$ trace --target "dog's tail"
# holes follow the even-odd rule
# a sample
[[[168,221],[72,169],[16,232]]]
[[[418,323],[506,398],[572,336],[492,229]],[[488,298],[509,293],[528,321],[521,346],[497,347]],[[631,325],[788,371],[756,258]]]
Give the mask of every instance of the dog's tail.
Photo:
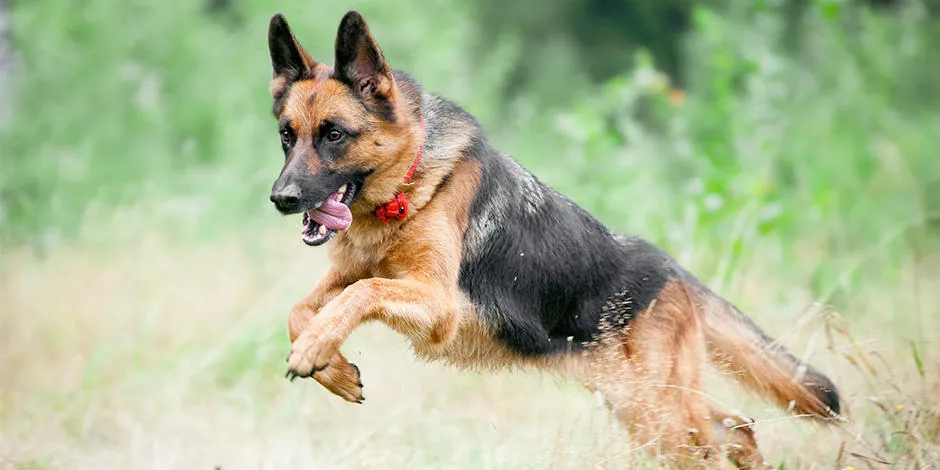
[[[840,416],[840,399],[836,388],[829,378],[808,364],[792,355],[782,346],[778,344],[733,305],[705,287],[701,285],[701,302],[705,335],[711,360],[717,366],[729,371],[738,382],[789,411],[802,415],[808,415],[820,421],[832,421]]]

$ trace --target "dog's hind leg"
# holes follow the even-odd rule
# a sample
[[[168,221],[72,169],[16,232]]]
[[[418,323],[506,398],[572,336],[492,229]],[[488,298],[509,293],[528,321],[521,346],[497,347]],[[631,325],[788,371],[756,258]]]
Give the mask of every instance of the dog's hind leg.
[[[689,300],[681,286],[668,284],[653,303],[631,319],[626,328],[603,333],[600,341],[591,349],[588,387],[601,392],[618,419],[627,429],[636,445],[646,447],[670,466],[725,465],[715,435],[707,397],[702,390],[702,373],[707,357],[704,334]]]
[[[758,449],[756,439],[751,426],[754,421],[746,417],[729,414],[712,407],[710,413],[713,434],[716,443],[736,466],[740,468],[762,468],[764,464],[763,458]]]

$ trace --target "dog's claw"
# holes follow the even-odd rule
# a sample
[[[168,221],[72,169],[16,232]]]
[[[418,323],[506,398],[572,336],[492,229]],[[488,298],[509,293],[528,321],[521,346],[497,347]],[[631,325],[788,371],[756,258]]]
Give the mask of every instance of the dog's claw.
[[[319,367],[314,366],[309,374],[303,375],[297,372],[295,369],[289,368],[285,374],[285,378],[287,378],[292,382],[299,377],[308,377],[312,378],[318,372],[325,370],[330,364],[326,364],[325,366]]]
[[[357,378],[358,378],[357,385],[360,389],[364,387],[364,386],[361,380],[361,372],[359,368],[356,364],[352,363],[349,364],[355,369]]]
[[[288,378],[290,382],[293,382],[299,375],[294,370],[290,369],[285,373],[285,378]]]

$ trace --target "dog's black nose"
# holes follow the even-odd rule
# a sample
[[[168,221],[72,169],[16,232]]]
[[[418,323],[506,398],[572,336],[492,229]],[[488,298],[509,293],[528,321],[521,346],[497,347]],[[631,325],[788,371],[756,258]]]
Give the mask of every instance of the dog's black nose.
[[[299,203],[301,194],[300,189],[296,184],[290,184],[283,187],[274,189],[270,195],[270,199],[278,210],[282,212],[290,212],[296,209],[296,208]]]

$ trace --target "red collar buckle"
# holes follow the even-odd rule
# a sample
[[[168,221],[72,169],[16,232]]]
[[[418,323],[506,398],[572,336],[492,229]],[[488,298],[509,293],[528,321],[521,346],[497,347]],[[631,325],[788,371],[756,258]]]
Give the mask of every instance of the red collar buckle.
[[[375,215],[378,219],[384,223],[388,223],[390,220],[395,219],[404,220],[408,214],[409,205],[404,193],[399,192],[393,200],[376,208]]]

